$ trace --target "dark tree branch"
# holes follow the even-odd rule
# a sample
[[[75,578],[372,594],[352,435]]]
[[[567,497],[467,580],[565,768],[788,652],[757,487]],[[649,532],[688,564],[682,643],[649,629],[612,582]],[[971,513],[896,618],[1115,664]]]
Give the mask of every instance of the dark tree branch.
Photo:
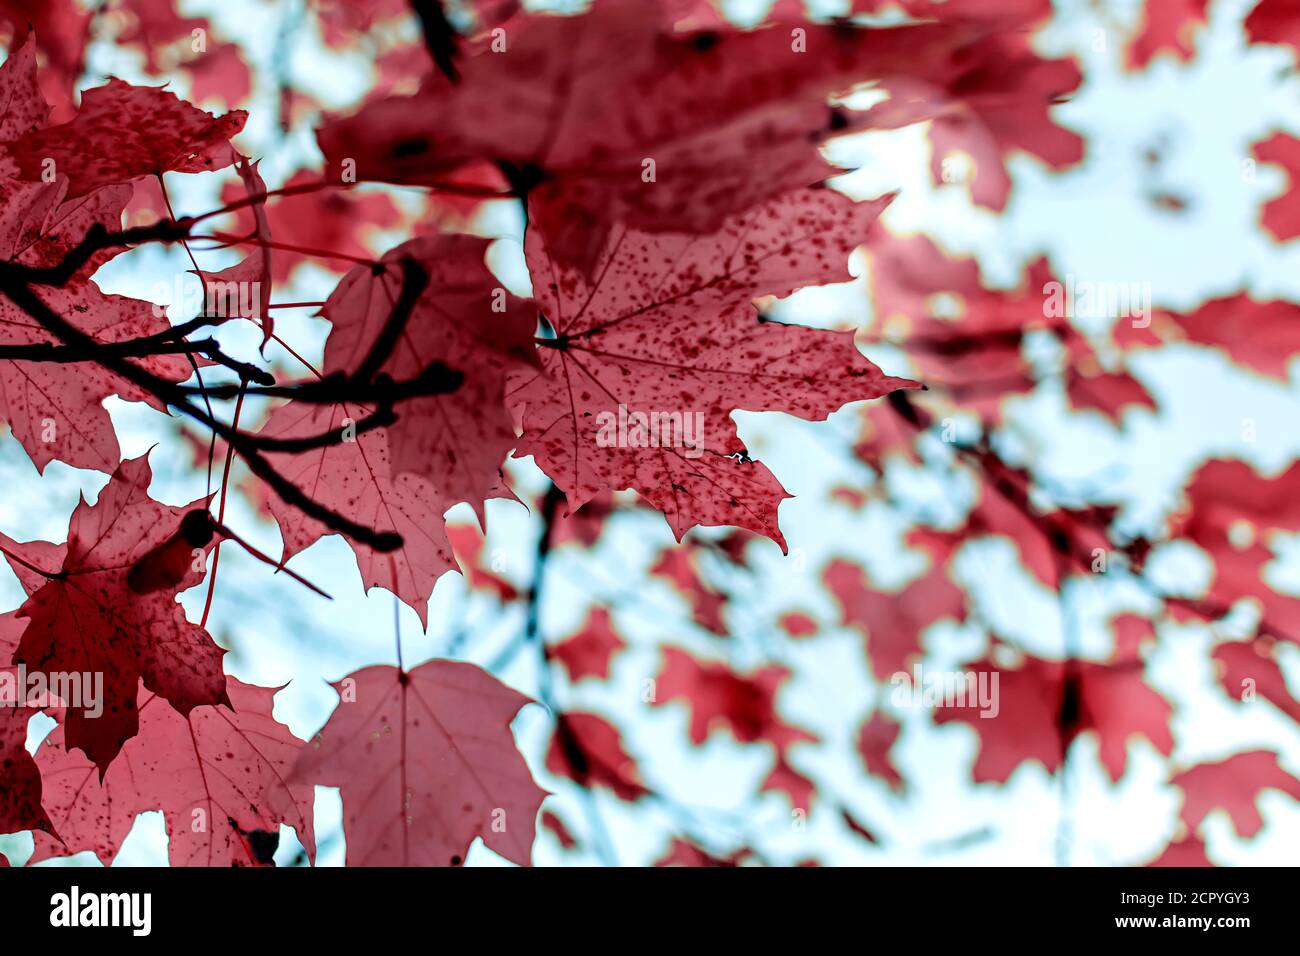
[[[249,395],[286,398],[308,404],[394,405],[410,399],[452,393],[460,387],[464,379],[463,373],[435,361],[416,378],[395,382],[385,375],[377,376],[372,382],[361,382],[341,373],[332,373],[317,380],[247,389]],[[232,382],[207,387],[206,394],[220,400],[231,400],[237,398],[240,387]],[[197,387],[181,386],[182,390],[190,394],[198,394],[203,390]]]
[[[448,19],[441,0],[412,0],[411,7],[420,21],[425,45],[435,64],[451,83],[458,84],[461,78],[454,62],[458,54],[459,35]]]
[[[247,434],[227,425],[189,400],[188,390],[133,363],[129,351],[108,349],[59,315],[34,294],[31,283],[57,285],[69,282],[97,250],[144,241],[171,241],[189,233],[189,219],[114,233],[96,225],[57,267],[37,268],[10,262],[0,264],[0,292],[39,323],[74,354],[94,356],[95,362],[213,431],[241,456],[254,474],[266,482],[285,501],[325,524],[380,552],[393,551],[402,546],[402,538],[394,532],[368,528],[318,502],[279,473],[263,455],[263,446],[277,441],[264,436]],[[403,326],[428,279],[419,269],[408,271],[394,312],[406,311],[406,315],[390,316],[389,325]],[[344,439],[341,432],[295,440],[300,444],[315,440],[326,444]],[[390,405],[376,415],[393,415]],[[158,341],[158,348],[171,350],[169,343]],[[241,376],[250,370],[237,362]]]
[[[376,376],[380,369],[392,354],[413,313],[415,305],[428,282],[428,275],[412,258],[401,259],[402,284],[398,299],[391,310],[387,321],[372,343],[366,356],[351,377],[358,382],[368,382]]]

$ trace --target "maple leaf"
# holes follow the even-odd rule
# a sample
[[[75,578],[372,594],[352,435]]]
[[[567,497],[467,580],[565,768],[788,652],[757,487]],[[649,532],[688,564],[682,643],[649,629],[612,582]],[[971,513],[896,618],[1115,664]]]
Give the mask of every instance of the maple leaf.
[[[217,40],[209,20],[203,17],[182,16],[176,9],[176,0],[120,0],[115,12],[125,20],[114,38],[117,46],[136,51],[144,58],[144,70],[153,75],[163,75],[178,70],[189,74],[192,99],[196,104],[214,96],[232,107],[244,100],[251,90],[250,70],[244,62],[238,45]],[[187,59],[179,59],[187,52],[196,54]],[[201,48],[194,41],[203,37]]]
[[[373,0],[363,5],[353,3],[348,0],[318,0],[317,5],[320,9],[319,19],[324,42],[332,48],[344,48],[355,41],[357,35],[371,33],[377,26],[410,14],[410,6],[407,0]]]
[[[495,571],[485,559],[486,538],[478,527],[470,524],[448,524],[446,530],[460,571],[471,589],[492,594],[496,600],[504,604],[517,600],[521,596],[518,588]]]
[[[536,297],[556,337],[541,340],[542,371],[511,372],[509,400],[522,407],[523,434],[514,456],[531,456],[566,494],[572,511],[604,491],[632,488],[665,514],[678,541],[695,524],[729,524],[755,531],[785,544],[776,523],[776,506],[788,495],[764,465],[749,461],[729,414],[734,410],[775,410],[818,421],[847,402],[876,397],[916,383],[886,376],[854,347],[852,333],[825,331],[760,320],[751,301],[761,295],[787,295],[801,285],[849,279],[844,263],[890,198],[858,203],[827,189],[799,190],[728,220],[719,232],[706,236],[642,233],[620,228],[599,258],[594,281],[554,260],[540,233],[530,231],[525,245]],[[631,412],[672,426],[676,414],[676,436],[641,422],[642,448],[621,437]]]
[[[1300,511],[1296,489],[1300,480],[1300,463],[1272,478],[1263,477],[1242,461],[1214,460],[1201,465],[1185,490],[1186,504],[1171,519],[1172,532],[1202,548],[1214,560],[1214,574],[1204,597],[1214,604],[1225,608],[1245,596],[1258,602],[1266,622],[1285,621],[1295,613],[1296,599],[1273,589],[1264,579],[1264,567],[1274,559],[1273,531],[1300,531]],[[1300,636],[1288,634],[1289,640],[1300,641]]]
[[[793,638],[800,639],[814,636],[820,631],[815,619],[801,611],[791,611],[781,615],[777,623],[784,633]]]
[[[120,45],[138,47],[144,56],[144,67],[147,72],[155,74],[162,70],[161,58],[168,46],[181,40],[190,41],[194,29],[208,30],[209,24],[205,18],[183,16],[176,11],[175,0],[123,0],[120,5],[126,20],[115,40]]]
[[[92,227],[98,225],[113,231],[119,227],[123,210],[132,197],[132,187],[120,185],[105,186],[81,197],[65,201],[67,182],[61,179],[53,183],[27,183],[16,180],[0,179],[0,201],[5,202],[0,214],[0,258],[32,267],[53,267],[62,264],[67,254],[84,239]],[[93,274],[98,267],[122,252],[121,247],[115,246],[93,252],[68,283],[72,288]]]
[[[1128,742],[1131,736],[1144,736],[1159,752],[1168,755],[1174,746],[1170,730],[1171,706],[1144,682],[1141,662],[1126,661],[1110,664],[1085,661],[1060,662],[1027,656],[1018,668],[1000,668],[984,660],[972,666],[972,673],[992,684],[992,674],[998,676],[997,712],[985,712],[979,703],[971,700],[935,709],[934,719],[939,725],[955,721],[969,723],[982,741],[972,774],[975,782],[1006,782],[1014,769],[1027,760],[1037,760],[1052,774],[1063,764],[1065,750],[1081,734],[1092,730],[1098,737],[1101,762],[1111,780],[1118,782],[1126,767]]]
[[[828,109],[827,97],[859,82],[910,71],[966,42],[977,32],[968,25],[927,24],[881,28],[815,24],[797,20],[747,32],[726,27],[676,32],[659,4],[603,0],[581,16],[527,15],[510,20],[504,52],[490,35],[465,46],[458,64],[462,82],[431,75],[416,96],[373,100],[358,115],[325,123],[317,135],[331,169],[351,159],[360,178],[411,184],[433,183],[482,158],[514,168],[536,201],[531,216],[557,259],[590,274],[612,223],[640,231],[713,232],[729,217],[792,189],[819,183],[838,171],[817,152],[819,142],[857,126],[847,112]],[[645,104],[634,115],[626,112],[626,103]]]
[[[36,46],[32,41],[39,37],[39,51],[45,60],[40,79],[43,99],[55,105],[55,116],[72,115],[76,85],[84,71],[85,49],[91,17],[75,0],[0,0],[0,22],[7,27],[11,41],[25,34],[28,45]]]
[[[529,865],[539,806],[547,793],[535,784],[508,728],[518,710],[531,701],[471,663],[433,659],[408,672],[388,666],[366,667],[334,685],[342,700],[320,733],[301,750],[290,780],[339,787],[342,794],[348,866],[454,866],[462,864],[475,837],[513,863]]]
[[[165,407],[160,401],[109,370],[97,365],[15,359],[0,361],[0,417],[6,421],[40,472],[51,460],[60,460],[74,466],[112,472],[122,460],[119,445],[103,400],[113,394],[132,401],[145,401],[162,411]],[[156,334],[170,328],[165,318],[158,317],[151,303],[119,295],[105,295],[92,280],[76,280],[63,287],[43,287],[35,294],[44,304],[98,343],[106,344]],[[58,344],[56,337],[8,299],[0,298],[0,345],[37,346]],[[141,367],[171,382],[183,381],[192,374],[192,367],[184,355],[162,354],[136,360]]]
[[[28,830],[49,831],[54,828],[42,806],[42,781],[39,768],[26,748],[29,722],[33,712],[25,707],[8,705],[0,710],[0,762],[4,769],[4,785],[0,792],[0,833],[11,833]]]
[[[236,160],[228,141],[242,129],[248,114],[238,109],[218,118],[196,108],[161,88],[134,86],[112,77],[104,86],[84,91],[76,117],[67,123],[28,132],[2,145],[19,165],[23,180],[41,180],[50,167],[70,181],[68,199],[77,198],[107,184],[127,183],[149,175],[160,176],[167,172],[197,173],[222,168]]]
[[[597,713],[571,711],[559,715],[545,761],[547,772],[570,779],[584,788],[604,787],[624,801],[632,802],[638,800],[648,792],[641,779],[636,763],[626,750],[619,729]]]
[[[64,747],[64,730],[57,729],[40,745],[36,757],[45,785],[47,807],[58,828],[57,835],[39,833],[31,862],[91,850],[107,866],[114,859],[140,811],[162,810],[169,839],[168,856],[172,866],[238,866],[271,864],[282,823],[293,827],[311,860],[316,856],[313,823],[314,790],[311,786],[285,782],[302,743],[271,715],[275,688],[256,687],[228,677],[229,706],[198,706],[184,717],[158,696],[144,692],[139,697],[140,734],[129,740],[101,780],[95,765]]]
[[[320,311],[333,325],[325,350],[324,372],[357,371],[385,331],[402,285],[402,262],[411,260],[423,269],[429,280],[387,359],[378,370],[400,383],[431,374],[458,375],[460,384],[453,390],[403,401],[397,422],[389,428],[393,469],[425,476],[448,502],[469,501],[482,520],[485,499],[510,494],[501,487],[501,466],[515,439],[513,419],[505,404],[504,389],[508,369],[537,362],[532,342],[536,321],[532,304],[507,293],[483,263],[489,240],[471,236],[437,235],[413,239],[387,252],[376,267],[358,266],[346,274]]]
[[[215,100],[232,109],[249,98],[252,91],[253,78],[239,45],[234,43],[219,42],[212,45],[206,53],[182,66],[191,75],[191,97],[196,104]]]
[[[698,565],[700,549],[693,545],[685,545],[665,549],[649,570],[649,574],[667,579],[686,600],[691,609],[692,620],[698,625],[716,635],[725,636],[729,632],[723,619],[726,597],[703,580]]]
[[[900,237],[879,229],[870,240],[872,294],[877,328],[891,339],[901,339],[927,385],[944,387],[959,401],[978,412],[984,420],[999,421],[1002,398],[1031,390],[1036,385],[1030,365],[1022,354],[1025,334],[1032,328],[1047,325],[1043,298],[1052,276],[1045,259],[1030,263],[1023,284],[1012,290],[988,289],[983,284],[978,263],[972,258],[950,257],[926,235]]]
[[[737,674],[723,664],[700,661],[678,648],[666,647],[664,651],[664,667],[656,680],[654,706],[664,706],[677,700],[685,702],[690,716],[689,735],[693,744],[700,745],[717,729],[726,727],[739,743],[768,742],[776,752],[774,767],[761,788],[782,790],[790,796],[793,806],[807,809],[813,787],[811,783],[791,766],[788,759],[789,750],[797,743],[817,743],[818,736],[784,721],[777,709],[776,698],[781,686],[790,678],[792,672],[780,665],[767,666],[749,675]]]
[[[53,459],[77,466],[112,471],[122,458],[103,399],[114,393],[128,399],[148,401],[162,410],[162,403],[103,368],[48,361],[28,361],[17,358],[0,362],[0,417],[5,419],[40,471]],[[116,229],[132,189],[128,186],[107,186],[73,197],[67,181],[25,183],[5,177],[0,170],[0,259],[33,267],[57,266],[95,224]],[[104,293],[87,277],[120,250],[99,250],[61,287],[42,287],[35,295],[80,331],[102,344],[155,334],[170,327],[149,302]],[[9,106],[0,124],[0,138],[29,135],[49,111],[36,86],[34,48],[29,40],[0,67],[0,95]],[[39,348],[59,343],[38,321],[7,299],[0,299],[0,345]],[[140,359],[141,367],[171,382],[187,379],[192,367],[182,355],[156,355]],[[0,156],[0,166],[11,161]]]
[[[64,179],[29,183],[10,178],[19,172],[13,159],[0,150],[0,259],[44,268],[60,263],[67,252],[79,243],[94,223],[116,228],[120,223],[120,215],[132,192],[129,186],[110,186],[71,200],[67,196],[68,182]],[[34,42],[30,36],[0,66],[0,100],[6,107],[0,118],[0,142],[10,141],[44,126],[50,110],[38,87]],[[76,274],[87,278],[101,264],[118,253],[119,249],[98,250]]]
[[[70,520],[67,544],[20,543],[0,534],[0,545],[29,595],[16,614],[28,621],[13,659],[34,673],[64,672],[103,676],[102,699],[68,709],[65,723],[66,745],[82,749],[103,774],[126,741],[138,733],[137,686],[140,679],[184,715],[199,705],[228,702],[221,662],[224,651],[213,642],[207,631],[189,622],[175,596],[202,579],[203,565],[197,559],[211,547],[212,533],[197,533],[185,516],[208,505],[205,498],[184,507],[166,506],[147,496],[151,475],[147,456],[122,462],[93,506],[81,499]],[[161,554],[176,571],[173,579],[144,593],[132,572]]]
[[[594,677],[608,681],[613,657],[626,648],[627,644],[615,629],[609,611],[602,607],[595,607],[590,610],[584,623],[578,632],[548,647],[547,654],[565,668],[570,681],[577,681],[585,677]]]
[[[581,510],[564,515],[556,515],[552,524],[551,547],[556,548],[569,543],[586,548],[592,548],[600,538],[611,516],[620,510],[633,510],[616,501],[612,494],[604,493],[586,504]]]
[[[1279,766],[1277,754],[1263,750],[1254,750],[1233,755],[1221,761],[1200,764],[1182,771],[1172,777],[1170,782],[1184,792],[1184,802],[1181,817],[1190,833],[1194,833],[1207,815],[1216,808],[1226,809],[1238,835],[1246,839],[1254,837],[1264,825],[1256,805],[1257,796],[1266,789],[1277,789],[1300,800],[1300,780]]]
[[[1011,184],[1004,162],[1015,150],[1031,153],[1058,169],[1083,159],[1083,138],[1053,123],[1050,107],[1078,88],[1083,76],[1074,61],[1041,57],[1031,46],[1032,24],[1050,13],[1050,6],[1038,0],[1021,3],[1021,9],[955,0],[940,4],[905,2],[911,14],[937,18],[956,27],[983,27],[975,40],[919,61],[880,83],[890,98],[866,111],[862,126],[892,129],[930,119],[931,172],[934,183],[968,182],[974,203],[1000,211],[1007,205]],[[947,165],[957,151],[972,158],[974,167],[970,172]]]
[[[935,560],[945,561],[971,536],[997,536],[1009,540],[1017,551],[1021,562],[1044,586],[1054,590],[1059,587],[1065,558],[1077,566],[1085,561],[1089,567],[1096,556],[1094,547],[1111,548],[1107,535],[1115,514],[1115,508],[1100,506],[1076,509],[1060,508],[1042,510],[1031,500],[1032,478],[1026,471],[1007,465],[990,452],[983,452],[978,457],[984,471],[977,501],[966,517],[963,526],[954,531],[917,528],[908,534],[909,542],[930,551]]]
[[[897,672],[908,672],[916,659],[922,655],[921,636],[928,627],[941,619],[964,620],[966,615],[966,594],[950,578],[945,568],[938,564],[900,590],[886,591],[868,586],[863,569],[854,563],[838,558],[831,561],[823,574],[823,581],[841,609],[840,622],[864,632],[867,637],[867,651],[873,672],[878,680],[887,681]]]
[[[394,530],[402,537],[402,547],[395,552],[378,552],[362,542],[348,539],[358,561],[364,587],[384,587],[416,610],[427,627],[427,603],[439,575],[456,567],[442,517],[452,503],[416,474],[396,474],[390,458],[391,437],[387,428],[358,431],[352,438],[300,453],[270,453],[266,456],[284,476],[300,488],[309,489],[315,500],[368,526]],[[319,405],[292,402],[273,411],[260,431],[264,436],[286,439],[341,432],[365,417],[367,408],[347,404]],[[284,544],[281,565],[332,530],[271,492],[267,505],[280,528]]]
[[[1210,300],[1188,313],[1161,315],[1161,320],[1175,324],[1190,342],[1218,348],[1232,360],[1271,378],[1286,380],[1293,355],[1300,350],[1300,306],[1284,300],[1260,302],[1242,293]]]
[[[912,424],[889,403],[872,403],[862,409],[860,415],[860,434],[852,447],[853,456],[871,466],[877,474],[884,474],[888,459],[899,457],[916,466],[921,463],[914,446],[916,432]],[[863,508],[868,500],[863,489],[837,485],[831,492],[832,499],[855,510]]]

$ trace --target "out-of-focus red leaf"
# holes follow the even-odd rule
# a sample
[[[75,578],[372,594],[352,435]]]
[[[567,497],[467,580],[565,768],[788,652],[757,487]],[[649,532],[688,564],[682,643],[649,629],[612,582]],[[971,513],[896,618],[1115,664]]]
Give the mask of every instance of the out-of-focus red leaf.
[[[548,647],[548,654],[565,668],[570,681],[577,681],[585,677],[593,677],[603,680],[608,680],[613,657],[627,647],[626,643],[616,630],[608,610],[602,607],[595,607],[590,610],[582,627],[578,632]]]
[[[975,782],[1005,782],[1024,761],[1036,760],[1053,774],[1062,764],[1064,751],[1079,735],[1089,731],[1098,737],[1101,764],[1112,781],[1118,781],[1126,769],[1128,741],[1135,736],[1146,739],[1159,752],[1168,756],[1174,746],[1169,724],[1172,710],[1168,702],[1144,682],[1141,664],[1126,662],[1110,665],[1087,661],[1062,662],[1026,657],[1018,668],[999,668],[985,661],[974,664],[969,671],[976,676],[983,674],[991,692],[993,674],[999,679],[993,707],[984,712],[979,702],[970,700],[935,709],[934,719],[939,725],[959,720],[970,725],[980,737],[980,749],[972,772]]]
[[[647,792],[634,761],[626,752],[618,729],[595,713],[570,711],[560,715],[545,760],[547,771],[565,777],[586,788],[599,786],[607,788],[621,799],[629,802],[638,800]]]
[[[1170,782],[1181,789],[1184,795],[1182,818],[1190,833],[1195,833],[1202,821],[1211,811],[1221,808],[1226,810],[1238,835],[1246,839],[1254,837],[1264,825],[1256,804],[1257,796],[1265,789],[1276,789],[1300,800],[1300,780],[1279,766],[1277,754],[1262,749],[1232,755],[1224,760],[1194,766],[1173,776]]]

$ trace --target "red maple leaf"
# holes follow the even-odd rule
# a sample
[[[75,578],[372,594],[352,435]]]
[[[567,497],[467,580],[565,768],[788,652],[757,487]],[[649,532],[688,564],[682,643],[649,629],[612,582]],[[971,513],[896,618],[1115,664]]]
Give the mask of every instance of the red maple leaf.
[[[571,681],[577,681],[585,677],[596,677],[602,680],[608,680],[613,657],[627,646],[614,627],[609,611],[602,607],[591,608],[583,625],[579,631],[548,647],[548,655],[564,667]]]
[[[120,450],[102,399],[115,394],[133,400],[158,401],[103,368],[50,361],[28,361],[17,355],[0,364],[0,418],[5,419],[40,471],[52,460],[112,472],[120,460]],[[13,162],[0,156],[0,259],[33,267],[58,265],[94,224],[116,227],[131,190],[129,186],[110,186],[70,199],[66,180],[29,183],[7,178],[3,166]],[[169,326],[149,302],[104,293],[87,277],[117,250],[101,250],[61,287],[42,287],[35,295],[77,329],[102,344],[164,332]],[[0,136],[19,136],[43,121],[48,109],[36,88],[33,46],[28,41],[0,67],[0,96],[9,106],[0,124]],[[52,348],[59,341],[36,320],[6,298],[0,300],[0,345],[16,348]],[[191,373],[191,365],[183,355],[155,355],[138,360],[143,368],[170,381],[181,381]]]
[[[986,288],[976,259],[950,256],[925,235],[900,237],[878,229],[869,244],[872,262],[871,281],[877,328],[886,339],[902,341],[928,387],[939,386],[989,421],[999,421],[1002,398],[1031,390],[1035,384],[1030,364],[1022,353],[1026,332],[1049,324],[1044,301],[1052,275],[1045,259],[1033,261],[1021,286],[1007,290]],[[886,447],[897,447],[898,443],[885,436]]]
[[[665,549],[649,570],[649,574],[661,577],[670,582],[685,599],[691,610],[692,621],[715,635],[726,636],[729,632],[723,618],[723,611],[726,605],[726,596],[707,583],[701,575],[699,565],[702,549],[692,543]]]
[[[5,107],[0,120],[0,142],[7,142],[45,125],[50,109],[39,88],[36,58],[36,45],[30,34],[15,49],[11,44],[9,55],[0,67],[0,91]]]
[[[1203,820],[1213,809],[1222,808],[1227,811],[1238,834],[1246,840],[1256,835],[1264,824],[1256,804],[1257,797],[1264,789],[1277,789],[1300,800],[1300,779],[1279,767],[1277,754],[1263,750],[1254,750],[1233,755],[1221,761],[1200,764],[1182,771],[1171,778],[1171,783],[1181,789],[1184,795],[1182,818],[1190,833],[1195,833]]]
[[[561,818],[551,811],[543,811],[540,819],[543,826],[555,836],[564,850],[571,850],[577,846],[577,841]]]
[[[1068,378],[1066,394],[1071,408],[1078,410],[1095,410],[1116,422],[1120,421],[1125,409],[1134,406],[1156,410],[1158,405],[1140,381],[1127,372],[1096,372],[1092,374],[1078,374],[1072,372]]]
[[[1146,865],[1152,867],[1208,867],[1214,865],[1207,856],[1205,844],[1197,836],[1190,836],[1170,843],[1156,859]]]
[[[899,591],[885,591],[869,586],[863,569],[854,563],[841,559],[834,559],[822,574],[827,588],[840,606],[842,624],[857,628],[867,636],[867,651],[873,672],[879,681],[887,681],[896,672],[907,672],[922,652],[921,632],[940,619],[965,620],[967,598],[964,591],[952,582],[945,568],[938,564]]]
[[[822,25],[795,19],[750,32],[724,27],[676,32],[659,4],[602,0],[583,16],[523,15],[504,27],[509,55],[501,56],[500,39],[487,36],[465,46],[458,84],[436,74],[428,78],[417,96],[375,100],[355,116],[326,123],[317,134],[332,171],[351,160],[359,178],[410,184],[437,182],[480,158],[510,165],[533,191],[536,202],[531,217],[557,261],[591,272],[612,223],[639,231],[712,232],[737,213],[793,189],[819,183],[837,171],[817,152],[819,142],[857,126],[848,112],[828,109],[827,97],[860,82],[911,71],[971,39],[978,31],[967,25],[927,24],[881,28]],[[644,103],[633,120],[625,109],[628,102]]]
[[[0,546],[29,594],[17,614],[28,621],[13,659],[31,672],[103,675],[102,700],[68,708],[65,725],[66,746],[83,750],[103,774],[127,740],[138,732],[137,697],[139,679],[184,715],[202,704],[228,703],[221,660],[224,652],[203,629],[189,622],[175,595],[201,581],[205,556],[213,541],[210,526],[186,517],[206,510],[206,499],[181,508],[161,504],[148,496],[151,471],[146,456],[121,463],[93,506],[82,500],[72,514],[66,546],[39,542],[20,543],[0,534]]]
[[[1032,24],[1051,11],[1041,0],[1027,0],[1019,10],[975,1],[938,3],[910,2],[906,4],[913,15],[939,18],[955,27],[981,25],[984,29],[975,41],[924,59],[881,83],[891,97],[867,112],[863,125],[890,129],[930,119],[931,171],[934,183],[967,181],[975,203],[997,210],[1005,209],[1011,183],[1004,163],[1015,150],[1034,154],[1057,169],[1083,159],[1083,138],[1053,123],[1050,108],[1078,88],[1083,76],[1073,60],[1042,58],[1031,45]],[[965,152],[975,163],[970,173],[945,165],[956,151]]]
[[[117,438],[103,400],[112,394],[163,409],[161,401],[99,365],[16,359],[0,362],[0,413],[39,470],[55,459],[75,466],[113,472],[122,458]],[[92,280],[75,280],[64,287],[43,287],[35,294],[47,306],[97,343],[114,343],[155,334],[170,328],[165,318],[157,316],[150,302],[101,292]],[[54,347],[59,340],[34,318],[7,299],[0,297],[0,345],[19,347]],[[182,381],[192,375],[192,366],[183,354],[160,354],[137,360],[139,366],[171,382]]]
[[[0,24],[6,27],[9,39],[8,48],[12,49],[19,37],[27,36],[25,45],[33,47],[32,54],[38,48],[44,59],[40,80],[43,99],[55,105],[55,118],[60,119],[72,115],[77,82],[85,70],[85,48],[92,16],[74,0],[0,0]]]
[[[407,672],[386,665],[364,668],[334,685],[342,700],[320,733],[302,749],[290,781],[340,787],[342,795],[348,866],[455,866],[463,863],[473,839],[481,836],[486,846],[519,865],[529,864],[539,806],[546,795],[534,782],[509,730],[510,722],[529,699],[501,683],[474,664],[436,659]]]
[[[529,303],[508,293],[483,262],[489,240],[469,236],[439,235],[413,239],[387,252],[377,267],[358,266],[346,274],[321,310],[333,326],[325,348],[325,374],[358,370],[386,328],[403,284],[403,261],[413,262],[425,271],[429,282],[380,371],[400,383],[443,370],[461,376],[460,385],[453,390],[403,401],[397,422],[389,428],[393,469],[423,475],[448,502],[468,501],[482,518],[484,500],[509,493],[501,485],[501,464],[515,441],[514,423],[503,398],[507,371],[516,366],[536,363],[532,341],[536,324],[535,310]]]
[[[589,712],[572,711],[559,715],[545,761],[546,769],[551,773],[569,778],[584,788],[600,786],[607,788],[622,800],[635,801],[646,794],[636,763],[625,750],[619,730],[602,716]]]
[[[84,91],[76,117],[67,123],[28,132],[2,145],[18,164],[22,179],[41,180],[51,171],[70,180],[68,199],[77,198],[107,184],[127,183],[146,176],[173,172],[195,173],[222,168],[236,160],[228,141],[242,129],[248,114],[238,109],[218,118],[196,108],[161,88],[137,87],[112,77],[104,86]]]
[[[1240,598],[1252,598],[1261,607],[1265,621],[1273,628],[1295,617],[1296,598],[1276,591],[1264,578],[1264,567],[1274,559],[1273,531],[1300,531],[1300,498],[1296,491],[1300,478],[1300,463],[1272,478],[1262,476],[1243,461],[1215,460],[1203,464],[1185,488],[1186,504],[1171,520],[1173,533],[1203,548],[1214,561],[1214,574],[1205,597],[1215,611],[1223,611]],[[1280,634],[1293,641],[1300,641],[1300,636],[1290,628]],[[1175,604],[1174,613],[1188,613],[1187,609]]]
[[[749,853],[748,849],[743,848],[725,857],[717,856],[684,838],[674,837],[664,855],[657,859],[653,865],[657,867],[728,868],[740,867]]]
[[[981,746],[972,772],[975,782],[1006,782],[1014,769],[1027,760],[1037,760],[1051,773],[1061,767],[1066,749],[1082,732],[1097,734],[1102,765],[1113,782],[1119,780],[1126,768],[1129,737],[1143,736],[1161,753],[1168,755],[1174,747],[1170,729],[1171,706],[1145,683],[1140,662],[1127,661],[1105,664],[1089,661],[1050,661],[1027,656],[1018,668],[1001,668],[982,661],[972,666],[974,675],[987,674],[988,686],[992,690],[991,674],[999,677],[995,711],[970,700],[936,708],[933,719],[940,724],[958,721],[968,723],[979,735]]]
[[[198,706],[184,717],[158,696],[144,692],[139,695],[140,734],[127,743],[101,780],[95,765],[66,748],[63,729],[56,729],[42,744],[36,755],[45,784],[45,805],[58,828],[57,835],[38,834],[32,862],[90,849],[106,865],[111,864],[140,811],[162,810],[169,838],[168,857],[173,866],[229,866],[271,864],[282,824],[292,825],[311,860],[316,855],[313,822],[314,789],[310,786],[285,781],[303,744],[271,716],[275,689],[252,686],[228,677],[229,706]]]
[[[132,196],[132,187],[123,185],[105,186],[81,197],[64,201],[67,185],[65,180],[48,183],[29,183],[11,179],[0,179],[0,258],[32,267],[52,267],[61,264],[69,251],[78,245],[95,224],[113,230],[119,226],[123,209]],[[73,290],[103,264],[121,251],[120,247],[111,247],[94,252],[67,284]]]
[[[777,623],[784,633],[793,638],[807,638],[816,635],[819,630],[818,621],[802,611],[790,611],[781,615]]]
[[[1300,350],[1300,306],[1284,300],[1260,302],[1242,293],[1207,301],[1191,312],[1161,315],[1161,319],[1174,324],[1192,342],[1221,349],[1233,361],[1272,378],[1283,380],[1287,378],[1287,368],[1294,354]]]
[[[446,529],[459,569],[471,589],[490,593],[503,604],[518,600],[521,592],[511,582],[497,573],[496,562],[486,560],[486,540],[481,528],[471,524],[448,524]]]
[[[604,491],[633,488],[665,514],[677,539],[695,524],[729,524],[759,532],[784,543],[776,523],[777,505],[788,495],[763,464],[748,461],[730,414],[735,409],[781,411],[818,421],[847,402],[876,397],[916,383],[885,376],[854,347],[852,335],[763,321],[751,303],[759,295],[787,295],[801,285],[849,279],[844,263],[889,199],[857,203],[827,189],[799,190],[728,220],[720,231],[709,236],[642,233],[620,228],[597,260],[594,281],[556,261],[538,232],[527,235],[526,252],[537,298],[555,336],[540,340],[543,370],[511,373],[509,400],[522,407],[523,434],[515,457],[531,456],[567,495],[572,510]],[[643,417],[638,440],[634,414]]]
[[[748,675],[737,674],[724,664],[701,661],[677,648],[665,647],[664,666],[656,681],[654,706],[663,706],[680,699],[687,706],[690,718],[689,735],[693,744],[700,745],[717,729],[727,728],[738,743],[770,743],[777,753],[774,768],[762,785],[763,790],[781,790],[790,796],[793,807],[807,809],[813,788],[812,783],[789,763],[789,751],[795,744],[818,742],[818,736],[787,722],[778,712],[776,701],[780,688],[792,674],[784,666],[770,665]]]
[[[442,515],[453,504],[417,474],[397,474],[391,462],[389,429],[355,430],[368,411],[364,406],[290,403],[272,412],[260,433],[280,439],[302,438],[353,429],[356,433],[339,442],[301,453],[269,453],[268,458],[297,487],[310,489],[315,500],[366,525],[395,531],[403,537],[400,550],[380,553],[363,542],[348,540],[356,555],[365,588],[384,587],[415,609],[427,626],[427,603],[439,575],[456,568]],[[324,523],[272,494],[267,503],[281,530],[284,545],[281,564],[332,531]]]
[[[166,74],[175,69],[190,74],[192,101],[200,103],[214,96],[229,106],[236,106],[246,98],[251,90],[251,74],[238,45],[215,39],[209,19],[181,15],[176,9],[176,0],[121,0],[117,8],[127,21],[114,39],[117,45],[140,53],[144,58],[144,69],[152,75]],[[176,62],[185,52],[192,55]],[[194,42],[201,37],[202,47]],[[166,60],[174,64],[169,69]]]

